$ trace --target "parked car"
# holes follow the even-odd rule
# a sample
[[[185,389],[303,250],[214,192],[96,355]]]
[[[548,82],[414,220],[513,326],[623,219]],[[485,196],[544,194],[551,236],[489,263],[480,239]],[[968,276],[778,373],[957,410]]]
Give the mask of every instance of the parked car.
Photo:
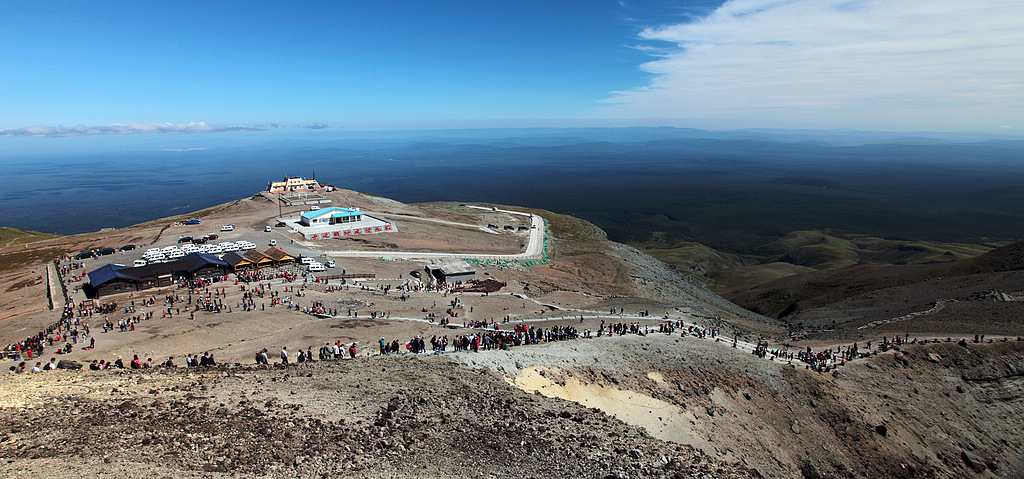
[[[336,267],[336,263],[335,260],[329,260],[325,262],[325,266],[328,268],[334,268]]]
[[[98,254],[104,256],[113,254],[117,251],[113,248],[109,247],[105,247],[97,251]]]
[[[233,224],[229,224],[231,225],[224,225],[221,227],[221,231],[232,231],[235,229],[235,225]]]
[[[275,226],[278,227],[283,227],[287,226],[285,222],[281,221],[278,221]]]
[[[269,241],[269,246],[274,247],[278,246],[277,245],[277,241],[273,239]]]
[[[187,243],[192,241],[192,236],[183,236],[179,237],[178,243]]]
[[[201,220],[199,219],[190,219],[186,221],[183,223],[186,225],[192,225],[201,224]]]
[[[266,225],[264,231],[266,232],[270,232],[272,231],[272,227],[270,225]]]
[[[149,263],[144,259],[138,259],[133,262],[133,267],[138,267],[145,266]]]
[[[194,238],[191,240],[192,244],[203,244],[207,242],[207,239],[205,238]]]
[[[128,244],[121,246],[119,249],[122,251],[128,251],[133,250],[137,247],[136,246],[135,244]]]
[[[74,258],[77,260],[81,260],[89,258],[93,258],[97,256],[96,255],[92,250],[85,250],[87,251],[78,252],[80,253],[76,254]]]
[[[219,238],[219,235],[214,233],[213,234],[209,234],[204,236],[205,239],[210,240],[215,240]]]
[[[421,276],[421,274],[419,270],[412,270],[410,273],[410,275],[416,278],[420,278]]]

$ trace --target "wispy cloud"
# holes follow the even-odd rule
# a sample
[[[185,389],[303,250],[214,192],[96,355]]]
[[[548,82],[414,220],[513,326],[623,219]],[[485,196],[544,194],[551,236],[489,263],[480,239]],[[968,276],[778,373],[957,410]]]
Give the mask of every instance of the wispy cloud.
[[[137,123],[113,124],[102,126],[89,126],[79,125],[74,127],[52,126],[43,125],[18,129],[0,129],[0,136],[13,137],[56,137],[100,135],[153,134],[157,133],[172,134],[197,133],[209,133],[239,131],[260,131],[256,128],[237,126],[224,126],[210,125],[204,122],[166,123]]]
[[[312,124],[303,125],[304,128],[311,129],[325,129],[329,126],[323,123],[314,123]]]
[[[654,59],[641,67],[652,76],[647,86],[615,93],[607,100],[616,116],[643,118],[688,118],[738,122],[738,126],[837,127],[908,129],[985,129],[1019,120],[1024,102],[1024,1],[1008,0],[731,0],[707,16],[687,23],[644,28],[638,36]]]

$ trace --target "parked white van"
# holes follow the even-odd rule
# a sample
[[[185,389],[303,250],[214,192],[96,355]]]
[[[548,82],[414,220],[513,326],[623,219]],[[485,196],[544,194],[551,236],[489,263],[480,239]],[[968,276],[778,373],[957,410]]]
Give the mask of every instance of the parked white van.
[[[146,260],[142,259],[134,260],[133,267],[138,267],[145,266],[149,263]]]
[[[316,262],[313,263],[308,265],[308,271],[311,272],[321,272],[326,271],[326,269],[323,264]]]
[[[312,257],[301,257],[300,259],[300,263],[303,264],[307,265],[317,263],[317,261]]]
[[[224,225],[221,227],[221,231],[232,231],[235,229],[235,225],[233,224],[229,224],[231,225]]]

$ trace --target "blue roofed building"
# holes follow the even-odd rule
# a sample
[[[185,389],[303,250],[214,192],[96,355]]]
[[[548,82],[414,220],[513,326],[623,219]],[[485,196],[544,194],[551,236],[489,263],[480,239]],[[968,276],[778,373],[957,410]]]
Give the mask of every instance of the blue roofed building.
[[[361,222],[364,214],[357,209],[353,209],[337,207],[331,207],[327,208],[305,212],[300,216],[300,223],[304,226],[310,227],[338,225]]]
[[[281,219],[289,226],[306,239],[320,240],[333,239],[342,239],[349,236],[393,232],[398,230],[393,222],[362,211],[358,208],[331,207],[320,209],[315,206],[311,210],[301,213],[297,218]]]

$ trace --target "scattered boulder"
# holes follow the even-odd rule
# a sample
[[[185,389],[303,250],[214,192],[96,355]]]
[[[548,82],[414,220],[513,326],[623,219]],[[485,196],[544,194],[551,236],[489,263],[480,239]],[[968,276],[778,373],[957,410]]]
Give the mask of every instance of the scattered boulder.
[[[806,461],[801,464],[800,469],[802,476],[806,479],[823,479],[823,477],[817,470],[814,465],[809,462],[810,461]]]
[[[883,424],[879,424],[874,428],[875,432],[884,437],[888,436],[887,435],[887,426]]]
[[[77,362],[71,360],[61,359],[57,364],[57,368],[60,369],[77,370],[82,369],[83,365]]]
[[[961,450],[961,458],[966,466],[978,473],[984,472],[987,467],[984,461],[977,455],[965,450]]]

